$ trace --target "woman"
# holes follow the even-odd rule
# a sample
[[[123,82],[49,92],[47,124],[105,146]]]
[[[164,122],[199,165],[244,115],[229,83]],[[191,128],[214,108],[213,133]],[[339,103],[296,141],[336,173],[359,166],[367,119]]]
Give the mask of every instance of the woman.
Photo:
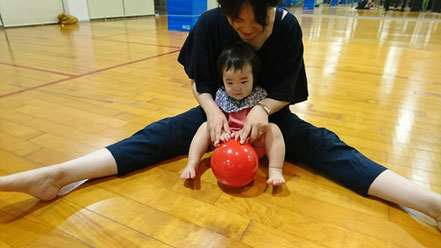
[[[260,137],[265,131],[269,120],[278,125],[284,136],[286,147],[286,160],[296,162],[301,162],[330,177],[358,193],[365,196],[371,195],[418,210],[436,219],[439,228],[441,231],[441,196],[415,184],[365,157],[357,151],[344,143],[333,133],[325,129],[315,127],[301,120],[289,111],[288,105],[306,100],[307,96],[306,77],[303,60],[302,34],[299,24],[292,14],[276,8],[278,0],[218,0],[222,9],[211,10],[202,15],[185,42],[178,60],[182,63],[187,74],[193,80],[192,88],[195,96],[201,106],[190,110],[180,115],[151,124],[131,137],[101,150],[77,159],[60,164],[7,176],[0,178],[0,190],[25,192],[43,200],[49,200],[55,198],[62,186],[82,179],[116,175],[120,176],[163,160],[187,153],[192,138],[199,126],[206,120],[212,142],[218,142],[222,130],[228,131],[228,123],[224,115],[214,102],[213,97],[220,79],[216,69],[216,59],[225,46],[240,39],[250,44],[256,49],[261,61],[260,86],[267,90],[268,96],[250,111],[239,134],[242,143],[249,137],[251,142]]]

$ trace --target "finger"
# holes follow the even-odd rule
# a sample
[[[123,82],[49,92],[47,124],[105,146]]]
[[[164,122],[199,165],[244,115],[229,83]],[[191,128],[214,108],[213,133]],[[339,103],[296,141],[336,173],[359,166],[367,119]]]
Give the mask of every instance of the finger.
[[[210,138],[212,142],[215,142],[215,132],[214,128],[210,128]]]
[[[235,136],[234,138],[237,142],[240,138],[240,133],[242,132],[239,131],[235,133]]]
[[[215,128],[214,141],[218,143],[219,143],[220,138],[222,129],[220,126],[217,126],[216,130]]]
[[[229,128],[228,122],[226,121],[224,121],[223,126],[224,131],[229,134],[230,132],[231,134],[231,132]]]
[[[222,128],[219,126],[217,126],[215,134],[215,139],[219,139],[219,137],[220,137],[222,132]]]
[[[241,144],[245,143],[246,138],[247,139],[250,132],[251,127],[249,125],[245,125],[245,127],[239,132],[241,132],[240,135],[240,142]]]
[[[250,141],[251,143],[255,141],[258,137],[260,134],[261,136],[261,134],[258,127],[256,126],[254,126],[251,131],[250,136]]]

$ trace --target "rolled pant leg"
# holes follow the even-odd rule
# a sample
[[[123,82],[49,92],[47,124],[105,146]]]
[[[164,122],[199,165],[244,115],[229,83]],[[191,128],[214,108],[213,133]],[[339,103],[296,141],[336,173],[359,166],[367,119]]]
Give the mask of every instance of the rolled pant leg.
[[[156,163],[188,153],[189,148],[192,138],[201,124],[206,121],[206,115],[201,107],[197,107],[174,117],[167,118],[151,124],[136,133],[132,136],[107,147],[117,162],[118,176],[121,176]]]
[[[323,128],[318,128],[300,119],[294,114],[290,113],[288,109],[284,109],[270,117],[270,121],[278,125],[281,130],[285,140],[286,148],[286,160],[293,162],[301,162],[322,173],[339,182],[348,188],[366,197],[370,186],[376,177],[383,172],[386,168],[367,158],[355,149],[345,144],[335,133]]]

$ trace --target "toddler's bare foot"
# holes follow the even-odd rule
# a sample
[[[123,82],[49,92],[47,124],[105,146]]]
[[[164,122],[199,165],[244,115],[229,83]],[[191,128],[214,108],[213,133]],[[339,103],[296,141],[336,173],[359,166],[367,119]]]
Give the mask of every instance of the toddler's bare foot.
[[[32,170],[10,175],[6,176],[0,177],[0,191],[4,191],[21,192],[29,194],[41,200],[48,201],[56,198],[61,187],[62,186],[56,183],[60,179],[60,175],[57,170],[52,169],[43,167],[44,168],[36,169]]]
[[[269,178],[266,183],[274,186],[281,185],[285,183],[285,180],[283,176],[282,171],[281,169],[274,168],[270,168],[269,171]]]
[[[198,167],[198,165],[195,165],[187,164],[186,168],[184,170],[181,174],[180,178],[183,179],[194,179],[196,176],[196,171]]]

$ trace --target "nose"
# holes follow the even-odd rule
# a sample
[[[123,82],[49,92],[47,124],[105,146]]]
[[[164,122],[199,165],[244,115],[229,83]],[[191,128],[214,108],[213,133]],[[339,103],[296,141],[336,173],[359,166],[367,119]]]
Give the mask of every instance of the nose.
[[[242,87],[241,86],[237,86],[235,87],[234,88],[234,92],[238,93],[242,92]]]
[[[250,33],[253,31],[253,23],[251,22],[245,22],[242,28],[243,32]]]

